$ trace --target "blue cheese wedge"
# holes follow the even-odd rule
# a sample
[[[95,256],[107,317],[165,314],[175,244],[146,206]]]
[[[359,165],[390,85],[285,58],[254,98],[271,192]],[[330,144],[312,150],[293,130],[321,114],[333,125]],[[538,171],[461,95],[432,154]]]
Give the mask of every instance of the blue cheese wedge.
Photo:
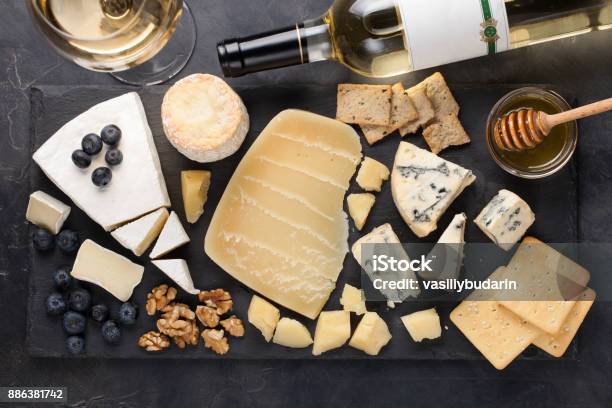
[[[59,233],[65,221],[69,216],[71,209],[68,205],[41,191],[36,191],[30,195],[30,197],[26,213],[26,219],[30,222],[38,226],[47,230],[54,235]]]
[[[169,260],[153,260],[152,263],[186,292],[193,295],[197,295],[201,290],[195,288],[188,266],[185,260],[181,259],[171,259]]]
[[[33,158],[50,180],[68,196],[81,209],[92,219],[108,231],[162,207],[170,207],[170,202],[158,155],[141,100],[137,93],[131,92],[96,105],[67,123],[60,129],[34,153]],[[112,182],[106,187],[101,189],[92,183],[91,172],[98,167],[106,166],[104,151],[93,157],[91,165],[85,169],[77,168],[70,158],[74,150],[81,148],[81,140],[88,133],[99,133],[101,128],[113,123],[121,129],[122,135],[119,147],[123,154],[123,163],[112,168],[113,175]]]
[[[106,290],[122,302],[127,302],[132,295],[133,289],[141,282],[145,267],[132,262],[128,259],[101,246],[90,240],[85,240],[81,246],[72,269],[71,274],[75,279],[95,284]]]
[[[431,260],[430,269],[419,271],[418,274],[421,278],[429,280],[439,280],[454,279],[458,278],[463,263],[465,239],[464,241],[465,228],[467,223],[467,218],[464,212],[456,215],[440,237],[437,243],[426,258]]]
[[[168,218],[161,232],[157,241],[150,254],[150,259],[155,259],[167,254],[177,248],[188,243],[190,239],[184,229],[176,212],[173,211]]]
[[[137,256],[141,256],[149,247],[154,240],[158,237],[168,217],[168,212],[164,207],[141,218],[115,230],[111,234],[121,245],[130,250]]]
[[[391,184],[393,199],[403,219],[414,233],[419,237],[425,237],[437,228],[437,222],[452,203],[466,187],[473,183],[476,177],[471,171],[435,155],[410,143],[401,142],[396,155],[391,178]]]
[[[508,251],[518,242],[535,220],[535,216],[528,204],[513,192],[506,190],[500,190],[496,196],[491,200],[474,221],[479,228],[496,244],[501,248]]]

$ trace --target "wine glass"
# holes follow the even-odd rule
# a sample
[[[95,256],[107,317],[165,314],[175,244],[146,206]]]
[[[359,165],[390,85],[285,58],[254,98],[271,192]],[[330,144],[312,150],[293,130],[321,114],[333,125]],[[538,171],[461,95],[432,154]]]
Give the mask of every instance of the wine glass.
[[[35,22],[43,34],[61,55],[90,70],[108,72],[114,77],[122,82],[134,85],[150,85],[164,82],[175,76],[186,65],[194,50],[196,38],[195,22],[188,6],[183,0],[26,0]]]

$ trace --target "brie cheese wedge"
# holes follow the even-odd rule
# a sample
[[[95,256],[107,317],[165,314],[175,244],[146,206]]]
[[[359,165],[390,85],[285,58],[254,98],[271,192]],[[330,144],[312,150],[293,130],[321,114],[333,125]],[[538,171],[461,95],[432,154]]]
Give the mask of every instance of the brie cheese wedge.
[[[161,207],[170,207],[170,202],[153,137],[147,121],[143,106],[138,94],[131,92],[96,105],[67,123],[61,128],[34,153],[33,158],[50,180],[92,219],[108,231]],[[77,168],[70,158],[74,150],[81,148],[81,140],[88,133],[99,133],[102,128],[110,123],[118,126],[123,134],[118,146],[123,154],[123,163],[112,167],[113,177],[111,182],[106,188],[100,188],[92,183],[91,172],[98,167],[108,166],[104,159],[106,147],[100,154],[93,156],[91,165],[85,169]]]
[[[169,260],[155,260],[151,262],[186,292],[191,294],[196,295],[201,291],[195,288],[193,282],[188,266],[185,260],[179,259],[173,259]]]
[[[189,242],[190,239],[183,227],[177,214],[173,211],[167,220],[161,232],[157,241],[150,254],[151,259],[155,259],[160,257]]]
[[[136,256],[140,256],[144,253],[159,234],[168,218],[168,211],[163,207],[158,210],[115,230],[111,234],[118,242],[126,248],[131,250]]]

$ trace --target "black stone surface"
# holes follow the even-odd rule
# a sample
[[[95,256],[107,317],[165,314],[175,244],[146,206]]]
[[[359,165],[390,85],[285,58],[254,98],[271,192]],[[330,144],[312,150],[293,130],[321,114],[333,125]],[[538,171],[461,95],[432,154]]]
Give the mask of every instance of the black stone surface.
[[[29,190],[28,178],[31,162],[29,155],[30,111],[29,88],[38,85],[117,85],[112,78],[83,70],[58,57],[34,31],[22,0],[0,1],[0,222],[0,300],[2,315],[0,326],[0,385],[63,385],[69,388],[69,406],[79,407],[200,406],[217,407],[236,406],[398,406],[551,407],[607,407],[612,399],[612,324],[610,303],[600,302],[595,304],[581,330],[581,343],[577,361],[518,361],[500,373],[483,361],[347,361],[211,361],[63,360],[30,358],[25,347],[26,296],[28,277],[28,229],[24,216]],[[570,89],[580,105],[612,95],[612,31],[572,38],[491,57],[444,66],[440,69],[450,83],[550,83]],[[181,75],[197,72],[219,73],[214,46],[218,40],[273,28],[321,14],[329,5],[327,0],[242,1],[190,1],[198,23],[199,37],[195,55]],[[590,242],[610,242],[612,238],[612,115],[604,115],[583,121],[577,157],[579,184],[579,239]],[[341,81],[362,80],[342,67],[331,62],[258,74],[230,81],[233,86],[272,85],[291,87],[298,83],[315,83],[332,86]],[[419,81],[432,71],[422,71],[403,77],[407,81]]]

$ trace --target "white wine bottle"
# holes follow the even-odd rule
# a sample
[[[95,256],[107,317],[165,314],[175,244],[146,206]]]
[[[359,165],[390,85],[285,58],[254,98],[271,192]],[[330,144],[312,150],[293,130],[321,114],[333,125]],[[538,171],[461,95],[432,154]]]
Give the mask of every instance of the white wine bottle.
[[[220,62],[225,76],[234,77],[259,71],[325,60],[336,60],[362,75],[374,77],[387,77],[566,37],[612,28],[612,0],[336,0],[324,16],[285,28],[248,37],[221,41],[217,47]]]

